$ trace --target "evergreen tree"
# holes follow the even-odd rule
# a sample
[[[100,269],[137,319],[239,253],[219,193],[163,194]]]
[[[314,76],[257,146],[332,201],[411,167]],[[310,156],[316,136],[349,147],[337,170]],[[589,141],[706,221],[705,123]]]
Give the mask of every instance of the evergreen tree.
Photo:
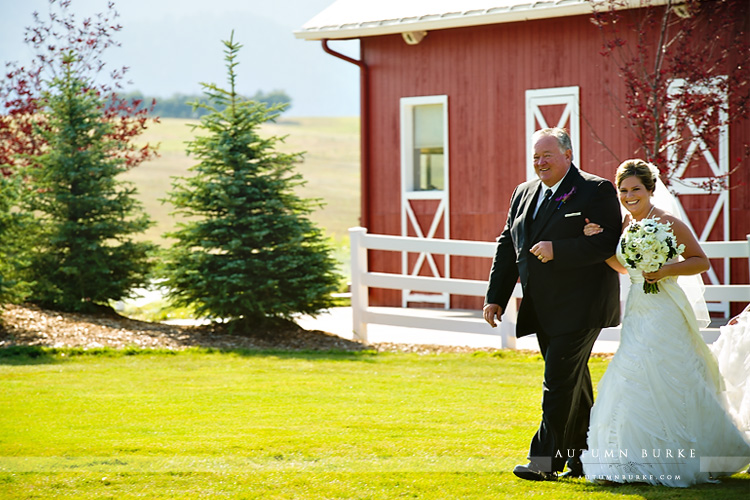
[[[28,283],[23,279],[19,273],[24,257],[23,249],[28,235],[29,217],[25,214],[15,210],[20,192],[21,178],[16,175],[12,175],[0,168],[0,307],[8,303],[20,303],[27,297],[30,291]]]
[[[30,158],[31,166],[25,170],[27,195],[22,199],[22,207],[37,219],[33,245],[29,249],[27,273],[33,283],[31,300],[45,306],[70,311],[91,311],[111,300],[118,300],[126,296],[133,287],[144,284],[150,266],[148,254],[154,245],[132,241],[132,235],[143,231],[152,224],[134,197],[135,189],[131,184],[118,180],[116,176],[127,169],[127,161],[120,153],[129,146],[127,138],[112,136],[113,123],[105,113],[105,103],[89,82],[77,75],[74,68],[75,54],[71,51],[63,56],[63,73],[52,80],[42,95],[43,110],[48,124],[37,131],[49,146],[43,154]]]
[[[188,144],[188,152],[200,161],[191,169],[193,176],[176,180],[168,197],[177,212],[190,217],[168,236],[176,240],[165,263],[166,287],[171,290],[170,297],[177,305],[192,306],[202,316],[239,320],[253,325],[274,318],[288,319],[295,313],[314,314],[332,305],[331,293],[337,288],[338,277],[331,251],[321,232],[308,217],[314,200],[298,198],[293,189],[303,183],[301,176],[293,172],[295,162],[300,160],[300,154],[285,154],[275,151],[277,137],[261,138],[258,131],[259,125],[275,118],[278,108],[242,98],[236,91],[236,58],[241,45],[233,42],[233,32],[229,41],[224,41],[228,73],[228,91],[215,85],[202,84],[209,104],[199,104],[210,111],[193,130],[198,129],[195,140]]]

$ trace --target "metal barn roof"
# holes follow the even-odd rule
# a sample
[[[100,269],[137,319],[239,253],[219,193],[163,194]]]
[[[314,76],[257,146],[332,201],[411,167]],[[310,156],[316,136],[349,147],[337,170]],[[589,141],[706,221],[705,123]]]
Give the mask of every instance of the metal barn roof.
[[[310,40],[333,39],[347,39],[371,36],[513,22],[538,19],[591,14],[595,5],[606,5],[606,0],[542,0],[538,1],[520,0],[337,0],[294,32],[297,38]],[[626,8],[635,8],[644,5],[644,0],[625,0]],[[650,5],[664,4],[668,0],[649,0]]]

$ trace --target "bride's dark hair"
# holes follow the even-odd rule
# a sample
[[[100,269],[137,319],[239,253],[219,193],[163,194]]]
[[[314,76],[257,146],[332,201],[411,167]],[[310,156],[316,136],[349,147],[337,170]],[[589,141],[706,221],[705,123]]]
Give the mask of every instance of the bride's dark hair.
[[[640,159],[629,159],[621,163],[616,172],[616,185],[619,187],[622,181],[627,178],[634,176],[638,178],[649,192],[653,193],[655,189],[658,176],[658,170],[652,164]]]

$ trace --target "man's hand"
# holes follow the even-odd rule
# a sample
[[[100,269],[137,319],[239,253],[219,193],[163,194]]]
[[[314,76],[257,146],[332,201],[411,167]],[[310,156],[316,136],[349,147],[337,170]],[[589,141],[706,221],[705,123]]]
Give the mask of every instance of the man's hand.
[[[534,255],[543,263],[545,263],[553,260],[554,256],[553,245],[551,241],[540,241],[530,248],[530,252]]]
[[[490,326],[494,328],[497,326],[495,320],[496,318],[498,322],[501,322],[502,309],[499,305],[495,304],[486,304],[483,309],[483,315],[484,319]]]

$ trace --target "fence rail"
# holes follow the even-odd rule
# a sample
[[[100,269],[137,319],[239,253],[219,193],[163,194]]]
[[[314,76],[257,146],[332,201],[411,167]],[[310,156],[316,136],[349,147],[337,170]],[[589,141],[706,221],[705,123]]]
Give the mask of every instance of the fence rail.
[[[516,298],[522,298],[521,284],[516,285],[499,327],[493,330],[480,317],[467,311],[448,310],[438,315],[431,309],[369,307],[369,288],[379,288],[453,294],[484,297],[486,291],[487,281],[450,278],[442,278],[389,273],[369,272],[368,267],[368,250],[439,254],[443,255],[493,258],[497,244],[492,242],[434,239],[368,234],[365,228],[356,227],[350,229],[351,255],[353,331],[355,338],[367,341],[367,324],[380,324],[406,327],[500,336],[502,347],[515,348]],[[745,241],[713,242],[702,242],[701,246],[709,258],[741,258],[750,259],[750,234]],[[750,285],[731,285],[706,285],[705,300],[712,302],[750,302]],[[619,340],[619,327],[604,329],[599,338],[603,340]],[[718,336],[718,328],[707,328],[701,331],[706,341],[711,342]]]

